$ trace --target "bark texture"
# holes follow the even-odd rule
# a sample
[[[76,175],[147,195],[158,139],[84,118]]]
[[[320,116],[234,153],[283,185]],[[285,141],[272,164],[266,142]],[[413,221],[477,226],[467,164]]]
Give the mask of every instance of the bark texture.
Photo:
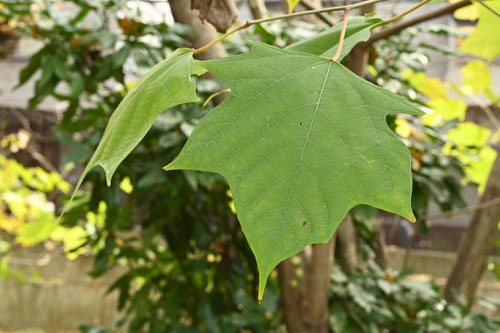
[[[191,0],[191,8],[199,10],[199,17],[202,22],[206,20],[212,24],[216,29],[219,32],[223,33],[232,26],[234,22],[238,16],[238,11],[236,6],[233,0]]]
[[[472,303],[481,278],[487,266],[488,258],[492,251],[498,230],[498,224],[500,221],[500,203],[480,210],[476,210],[471,220],[469,225],[462,235],[455,263],[449,276],[444,292],[445,298],[449,301],[454,301],[452,290],[458,290],[466,295],[468,301]],[[494,164],[483,194],[480,200],[481,203],[487,201],[500,197],[500,148],[496,148],[498,155]]]
[[[248,0],[248,4],[250,8],[252,15],[254,19],[258,19],[263,18],[263,17],[267,12],[267,11],[264,0]]]
[[[176,22],[191,26],[194,30],[194,33],[185,38],[190,42],[192,48],[199,48],[207,44],[217,38],[217,33],[215,29],[211,24],[202,22],[198,16],[198,11],[191,9],[189,0],[169,0],[169,4],[172,12],[173,17]],[[218,43],[210,48],[206,51],[196,55],[198,59],[206,60],[207,59],[221,58],[227,56],[227,53],[221,43]]]
[[[357,240],[356,232],[352,218],[350,214],[348,214],[337,230],[337,245],[335,250],[338,258],[340,259],[344,269],[348,271],[352,271],[359,267],[358,259],[358,255]]]
[[[286,326],[289,333],[328,333],[328,311],[330,276],[333,263],[333,251],[335,244],[335,236],[332,240],[325,244],[316,244],[306,247],[306,249],[297,255],[284,261],[278,265],[278,273]]]

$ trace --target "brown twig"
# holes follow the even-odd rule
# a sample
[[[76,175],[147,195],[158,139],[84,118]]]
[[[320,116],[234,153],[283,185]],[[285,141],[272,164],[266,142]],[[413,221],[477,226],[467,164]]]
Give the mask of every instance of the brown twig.
[[[318,18],[329,26],[331,26],[335,25],[336,22],[328,15],[324,13],[318,13],[316,14],[315,14]],[[312,10],[317,9],[309,0],[301,0],[300,4],[305,8],[308,10]]]
[[[475,0],[479,2],[479,4],[486,8],[497,16],[500,17],[500,13],[493,8],[487,4],[482,0]]]
[[[372,33],[372,35],[366,44],[371,44],[379,40],[384,39],[398,33],[407,28],[429,20],[451,13],[458,9],[462,8],[471,4],[472,2],[469,0],[463,0],[463,1],[440,8],[434,11],[430,11],[420,16],[404,21],[386,29]]]
[[[438,214],[432,215],[425,215],[419,218],[417,222],[424,220],[435,220],[439,219],[453,216],[460,215],[487,208],[499,204],[500,206],[500,197],[482,202],[478,204],[469,206],[459,209],[449,211]]]

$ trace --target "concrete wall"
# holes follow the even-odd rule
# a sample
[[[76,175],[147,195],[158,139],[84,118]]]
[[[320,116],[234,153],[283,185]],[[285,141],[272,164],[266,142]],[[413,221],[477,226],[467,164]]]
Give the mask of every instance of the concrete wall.
[[[120,317],[116,310],[117,294],[106,295],[106,291],[117,276],[119,272],[114,272],[98,279],[93,279],[87,274],[93,265],[93,258],[89,256],[81,256],[73,261],[67,260],[60,249],[48,252],[42,246],[35,248],[18,250],[12,256],[11,268],[18,269],[25,271],[25,275],[28,279],[35,270],[39,272],[41,279],[24,283],[11,279],[4,281],[0,280],[0,332],[38,328],[48,332],[78,332],[78,326],[84,323],[100,324],[111,328]]]

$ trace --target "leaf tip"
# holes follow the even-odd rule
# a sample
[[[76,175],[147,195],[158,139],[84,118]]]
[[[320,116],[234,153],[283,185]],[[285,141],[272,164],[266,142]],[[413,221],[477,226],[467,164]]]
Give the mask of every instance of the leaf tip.
[[[262,301],[264,292],[267,282],[267,280],[268,274],[265,274],[261,272],[259,272],[259,282],[258,299],[259,305]]]
[[[172,162],[167,165],[162,168],[166,171],[170,171],[178,169],[174,166],[173,165],[174,162]]]

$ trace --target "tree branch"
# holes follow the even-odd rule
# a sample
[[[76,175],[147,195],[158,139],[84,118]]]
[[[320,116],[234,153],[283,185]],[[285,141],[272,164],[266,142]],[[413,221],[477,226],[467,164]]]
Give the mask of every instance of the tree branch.
[[[404,21],[389,28],[373,33],[371,37],[367,42],[368,46],[369,45],[379,40],[384,39],[398,33],[407,28],[429,20],[451,13],[458,9],[472,4],[471,0],[464,0],[457,3],[443,7],[406,21]]]
[[[279,15],[261,19],[248,21],[249,25],[254,25],[259,23],[263,23],[272,21],[284,19],[288,19],[302,16],[311,15],[328,12],[339,11],[350,10],[367,6],[380,2],[387,0],[368,0],[357,3],[349,5],[340,6],[323,8],[293,13],[289,14]]]
[[[318,18],[329,26],[331,26],[335,25],[335,22],[330,16],[323,13],[317,13],[316,15]],[[312,10],[317,9],[309,0],[301,0],[300,4],[305,8],[308,10]]]
[[[480,4],[493,13],[499,17],[500,17],[500,13],[493,8],[487,4],[482,0],[477,0],[479,3]]]

